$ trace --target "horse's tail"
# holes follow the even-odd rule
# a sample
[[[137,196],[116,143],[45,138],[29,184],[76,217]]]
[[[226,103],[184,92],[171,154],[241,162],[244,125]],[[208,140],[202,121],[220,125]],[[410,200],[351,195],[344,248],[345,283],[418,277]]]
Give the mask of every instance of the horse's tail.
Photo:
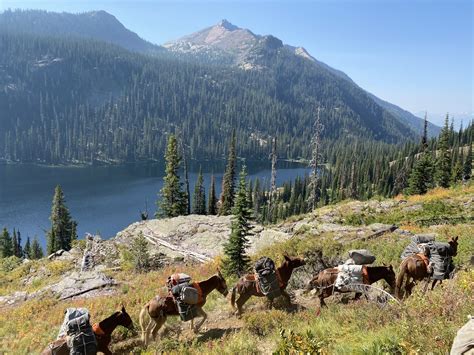
[[[237,285],[232,288],[231,300],[231,304],[232,308],[235,308],[236,295],[237,291]]]
[[[395,296],[399,299],[401,299],[401,290],[406,272],[407,266],[406,268],[407,262],[405,261],[409,259],[405,259],[401,264],[399,274],[398,274],[396,279]]]
[[[148,311],[148,304],[142,308],[142,309],[139,316],[139,321],[141,329],[141,340],[146,347],[147,343],[148,337],[147,331],[148,333],[148,327],[146,323],[146,320],[151,321],[151,318]]]

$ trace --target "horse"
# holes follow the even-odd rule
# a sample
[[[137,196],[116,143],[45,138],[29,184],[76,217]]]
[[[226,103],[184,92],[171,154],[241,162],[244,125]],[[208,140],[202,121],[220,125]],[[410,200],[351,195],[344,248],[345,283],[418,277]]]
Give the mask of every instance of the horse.
[[[240,317],[242,313],[242,307],[251,296],[264,297],[266,296],[259,290],[255,274],[247,274],[242,277],[239,280],[232,290],[231,305],[235,310],[237,304],[237,310],[235,314]],[[280,289],[282,296],[286,299],[286,303],[290,304],[290,297],[285,290],[292,274],[293,270],[306,264],[305,260],[300,258],[292,258],[285,254],[284,259],[280,267],[277,268],[277,274],[280,284]],[[270,300],[269,305],[270,310],[273,306],[273,300]],[[239,293],[239,297],[236,301],[236,294]]]
[[[428,278],[432,275],[432,271],[429,270],[429,258],[424,254],[421,253],[412,255],[404,259],[400,265],[399,272],[396,282],[395,294],[398,299],[402,299],[402,286],[406,274],[405,289],[405,294],[410,295],[416,282]],[[450,256],[457,256],[458,237],[454,237],[449,239],[448,243],[450,246]],[[431,290],[433,290],[438,280],[441,284],[441,280],[434,279],[432,283]],[[428,287],[428,279],[425,289]]]
[[[107,355],[111,355],[112,353],[108,347],[111,341],[111,335],[117,326],[122,326],[133,331],[133,322],[126,310],[124,306],[122,306],[121,311],[114,312],[112,315],[98,323],[96,323],[92,326],[97,343],[97,352],[101,352]],[[63,337],[49,344],[47,348],[42,351],[41,355],[69,355],[69,348],[67,344],[66,337]]]
[[[308,283],[307,292],[314,288],[319,290],[320,307],[326,306],[324,299],[332,295],[334,291],[343,292],[351,292],[349,291],[341,291],[334,286],[337,276],[339,272],[338,268],[328,268],[320,272]],[[366,266],[366,275],[364,279],[364,284],[372,284],[382,279],[384,279],[393,290],[395,286],[395,274],[392,265],[386,266]],[[361,295],[360,293],[356,293],[355,299],[358,299]]]
[[[159,330],[164,324],[166,321],[168,316],[178,316],[179,314],[178,308],[174,298],[170,295],[164,297],[160,296],[157,296],[148,302],[141,310],[139,318],[141,329],[141,340],[146,347],[149,343],[150,333],[154,340]],[[228,295],[228,290],[226,282],[220,271],[218,269],[218,273],[208,279],[194,284],[196,288],[200,291],[200,300],[196,307],[196,311],[197,317],[202,317],[201,321],[194,327],[194,319],[191,320],[191,329],[196,333],[198,333],[200,328],[207,318],[207,315],[202,308],[206,302],[206,297],[215,289],[225,297]],[[147,325],[145,323],[148,317]]]

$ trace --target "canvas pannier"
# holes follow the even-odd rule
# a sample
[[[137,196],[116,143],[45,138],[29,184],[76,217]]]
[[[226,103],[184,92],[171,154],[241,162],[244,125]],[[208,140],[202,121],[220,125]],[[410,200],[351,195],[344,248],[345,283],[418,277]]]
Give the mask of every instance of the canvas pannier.
[[[194,305],[188,304],[178,299],[177,298],[176,302],[178,309],[179,314],[182,321],[188,321],[196,317],[197,315],[197,307]]]
[[[255,271],[257,275],[257,281],[261,292],[271,300],[281,295],[279,280],[276,271],[275,262],[274,264],[273,260],[267,257],[263,257],[256,261],[255,267]]]
[[[191,282],[191,277],[188,275],[184,273],[176,273],[174,274],[173,274],[168,277],[167,284],[168,290],[171,290],[175,286],[182,284],[186,284]]]
[[[199,293],[197,289],[188,284],[179,284],[181,285],[174,286],[172,289],[172,293],[175,298],[187,304],[194,305],[199,303]]]
[[[359,265],[372,264],[376,259],[376,257],[369,251],[365,249],[360,249],[358,250],[350,250],[348,254],[349,254],[349,258],[353,260],[354,264]]]
[[[67,308],[65,314],[64,320],[58,335],[58,339],[66,336],[67,344],[70,350],[70,355],[91,355],[97,353],[97,345],[94,333],[90,323],[90,318],[88,310],[84,308]]]

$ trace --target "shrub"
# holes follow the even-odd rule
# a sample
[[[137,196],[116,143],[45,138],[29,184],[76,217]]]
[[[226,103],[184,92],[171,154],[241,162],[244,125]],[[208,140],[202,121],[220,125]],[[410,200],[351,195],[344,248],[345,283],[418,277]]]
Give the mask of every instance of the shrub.
[[[260,312],[255,312],[249,313],[244,315],[245,328],[247,329],[252,333],[258,336],[265,336],[269,334],[280,327],[285,321],[288,317],[292,317],[289,314],[279,310],[272,310],[264,313]]]
[[[275,354],[322,354],[325,343],[324,341],[319,339],[309,330],[302,334],[296,333],[291,330],[288,331],[282,330],[280,332],[280,337]]]

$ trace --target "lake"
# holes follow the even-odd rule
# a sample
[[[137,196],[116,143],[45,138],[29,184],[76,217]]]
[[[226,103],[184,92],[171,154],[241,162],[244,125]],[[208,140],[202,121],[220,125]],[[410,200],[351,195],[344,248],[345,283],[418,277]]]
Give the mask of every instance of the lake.
[[[157,196],[163,184],[164,167],[162,163],[149,163],[114,166],[61,167],[51,167],[25,164],[11,165],[0,164],[0,227],[15,228],[20,230],[24,242],[27,236],[37,236],[44,247],[45,243],[45,232],[50,226],[49,218],[54,189],[57,184],[61,185],[64,191],[67,205],[73,217],[78,223],[78,234],[81,239],[85,233],[98,233],[104,238],[109,238],[132,223],[140,219],[140,211],[147,207],[150,218],[155,213]],[[216,192],[220,193],[224,163],[192,163],[190,167],[190,189],[192,193],[200,165],[202,165],[207,197],[212,171],[216,179]],[[298,163],[278,162],[277,185],[308,173],[309,169]],[[247,162],[247,168],[250,179],[260,178],[262,183],[269,185],[270,175],[270,162]]]

